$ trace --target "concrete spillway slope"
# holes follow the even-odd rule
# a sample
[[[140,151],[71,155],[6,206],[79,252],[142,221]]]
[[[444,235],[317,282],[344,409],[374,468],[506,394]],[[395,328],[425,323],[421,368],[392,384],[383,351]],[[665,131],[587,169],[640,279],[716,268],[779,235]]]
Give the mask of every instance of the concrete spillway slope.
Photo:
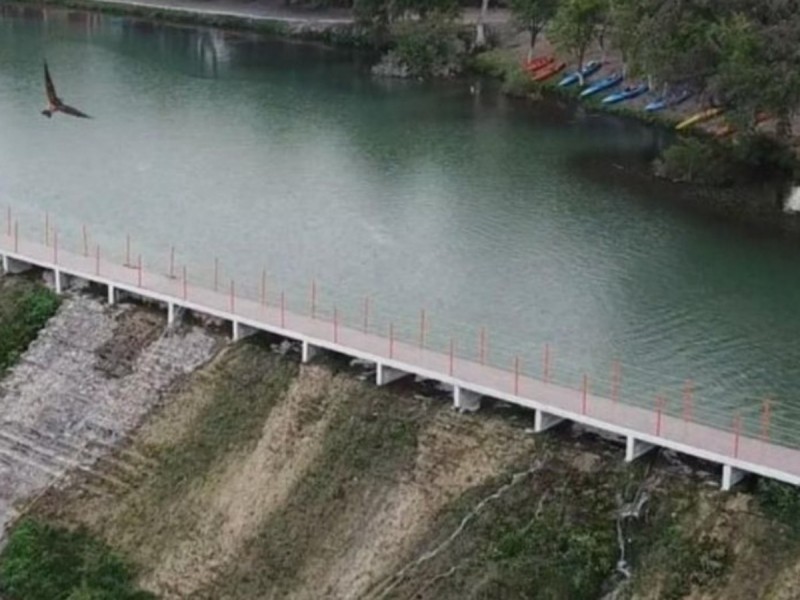
[[[214,353],[219,340],[199,327],[168,333],[162,316],[127,306],[109,307],[90,297],[77,295],[65,299],[59,310],[0,384],[0,542],[7,526],[27,500],[76,471],[93,472],[95,464],[129,433],[177,379],[207,361]],[[134,454],[122,454],[114,460],[128,462],[135,469],[140,458]],[[126,482],[118,477],[106,483],[124,487]]]

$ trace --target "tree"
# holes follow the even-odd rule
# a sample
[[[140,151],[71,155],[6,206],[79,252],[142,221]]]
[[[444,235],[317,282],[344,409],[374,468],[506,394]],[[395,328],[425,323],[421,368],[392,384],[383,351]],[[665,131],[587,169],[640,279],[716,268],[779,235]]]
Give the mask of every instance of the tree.
[[[797,52],[795,40],[800,32],[800,17],[793,11],[784,12],[774,3],[751,15],[738,12],[727,17],[712,30],[711,36],[719,51],[720,63],[716,74],[710,83],[723,94],[734,108],[732,114],[740,127],[753,128],[758,112],[765,112],[777,118],[776,132],[780,140],[787,141],[791,134],[791,120],[800,105],[800,56]]]
[[[623,75],[627,74],[629,67],[633,66],[634,72],[638,64],[634,63],[640,55],[643,40],[641,33],[641,23],[646,13],[647,7],[647,2],[643,0],[610,0],[609,8],[610,32],[611,44],[620,51],[623,64]]]
[[[531,56],[537,40],[538,36],[555,14],[559,3],[558,0],[511,0],[509,5],[516,20],[521,25],[530,33],[529,59]]]
[[[488,13],[489,0],[482,0],[476,30],[476,39],[475,43],[476,47],[482,47],[486,45],[485,21]]]
[[[551,35],[557,46],[574,57],[577,62],[579,71],[584,62],[586,52],[606,14],[607,6],[607,0],[564,0],[559,6],[553,19]],[[581,84],[583,84],[583,79],[581,75]]]

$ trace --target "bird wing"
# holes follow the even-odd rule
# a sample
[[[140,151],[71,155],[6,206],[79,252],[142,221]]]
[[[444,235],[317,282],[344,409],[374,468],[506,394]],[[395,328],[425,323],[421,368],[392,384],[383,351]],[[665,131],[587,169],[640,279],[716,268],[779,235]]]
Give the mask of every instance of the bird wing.
[[[60,104],[61,102],[56,93],[54,84],[50,75],[47,63],[45,60],[44,65],[44,70],[46,90],[48,100],[52,105],[56,106]]]
[[[88,115],[71,106],[62,103],[59,106],[59,110],[65,114],[77,117],[84,118],[93,118]]]

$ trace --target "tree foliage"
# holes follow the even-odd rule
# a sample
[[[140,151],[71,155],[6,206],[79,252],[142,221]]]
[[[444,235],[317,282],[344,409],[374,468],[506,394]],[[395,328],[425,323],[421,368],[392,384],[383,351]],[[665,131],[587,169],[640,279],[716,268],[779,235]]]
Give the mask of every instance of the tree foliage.
[[[558,6],[558,0],[510,0],[509,6],[516,21],[530,33],[530,47],[534,49],[538,36],[555,14]]]
[[[561,0],[553,20],[550,33],[553,40],[559,48],[573,57],[578,65],[582,65],[587,50],[594,39],[605,17],[608,6],[607,0]]]

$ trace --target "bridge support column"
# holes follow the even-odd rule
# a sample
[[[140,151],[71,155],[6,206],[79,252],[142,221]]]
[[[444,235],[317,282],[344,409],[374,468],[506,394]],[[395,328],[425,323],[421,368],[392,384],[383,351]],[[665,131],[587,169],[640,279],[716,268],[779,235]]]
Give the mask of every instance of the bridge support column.
[[[540,410],[535,410],[534,433],[541,433],[555,426],[564,421],[564,419]]]
[[[116,291],[115,287],[109,283],[107,293],[108,305],[112,305],[116,304],[117,294],[116,296]]]
[[[302,341],[301,358],[301,363],[309,363],[318,352],[319,348],[310,344],[308,341],[304,340]]]
[[[54,282],[54,290],[57,295],[61,295],[63,291],[63,283],[61,270],[57,268],[53,270]]]
[[[626,444],[625,461],[629,463],[634,461],[652,450],[656,448],[656,446],[652,444],[638,440],[631,436],[626,436]]]
[[[730,465],[723,465],[721,490],[725,491],[729,491],[743,479],[748,473],[740,469],[735,468]]]
[[[395,381],[410,375],[410,374],[404,371],[383,365],[382,363],[377,363],[376,374],[376,386],[382,386],[387,385]]]
[[[481,394],[464,389],[456,384],[453,388],[454,407],[461,412],[477,412],[480,408],[480,402]]]
[[[17,274],[25,272],[31,269],[32,265],[23,261],[3,255],[3,267],[6,274]]]
[[[176,307],[174,303],[170,302],[167,305],[167,322],[169,327],[173,326],[176,320]]]
[[[236,342],[257,332],[257,330],[251,327],[241,324],[239,321],[235,320],[232,323],[232,341]]]

